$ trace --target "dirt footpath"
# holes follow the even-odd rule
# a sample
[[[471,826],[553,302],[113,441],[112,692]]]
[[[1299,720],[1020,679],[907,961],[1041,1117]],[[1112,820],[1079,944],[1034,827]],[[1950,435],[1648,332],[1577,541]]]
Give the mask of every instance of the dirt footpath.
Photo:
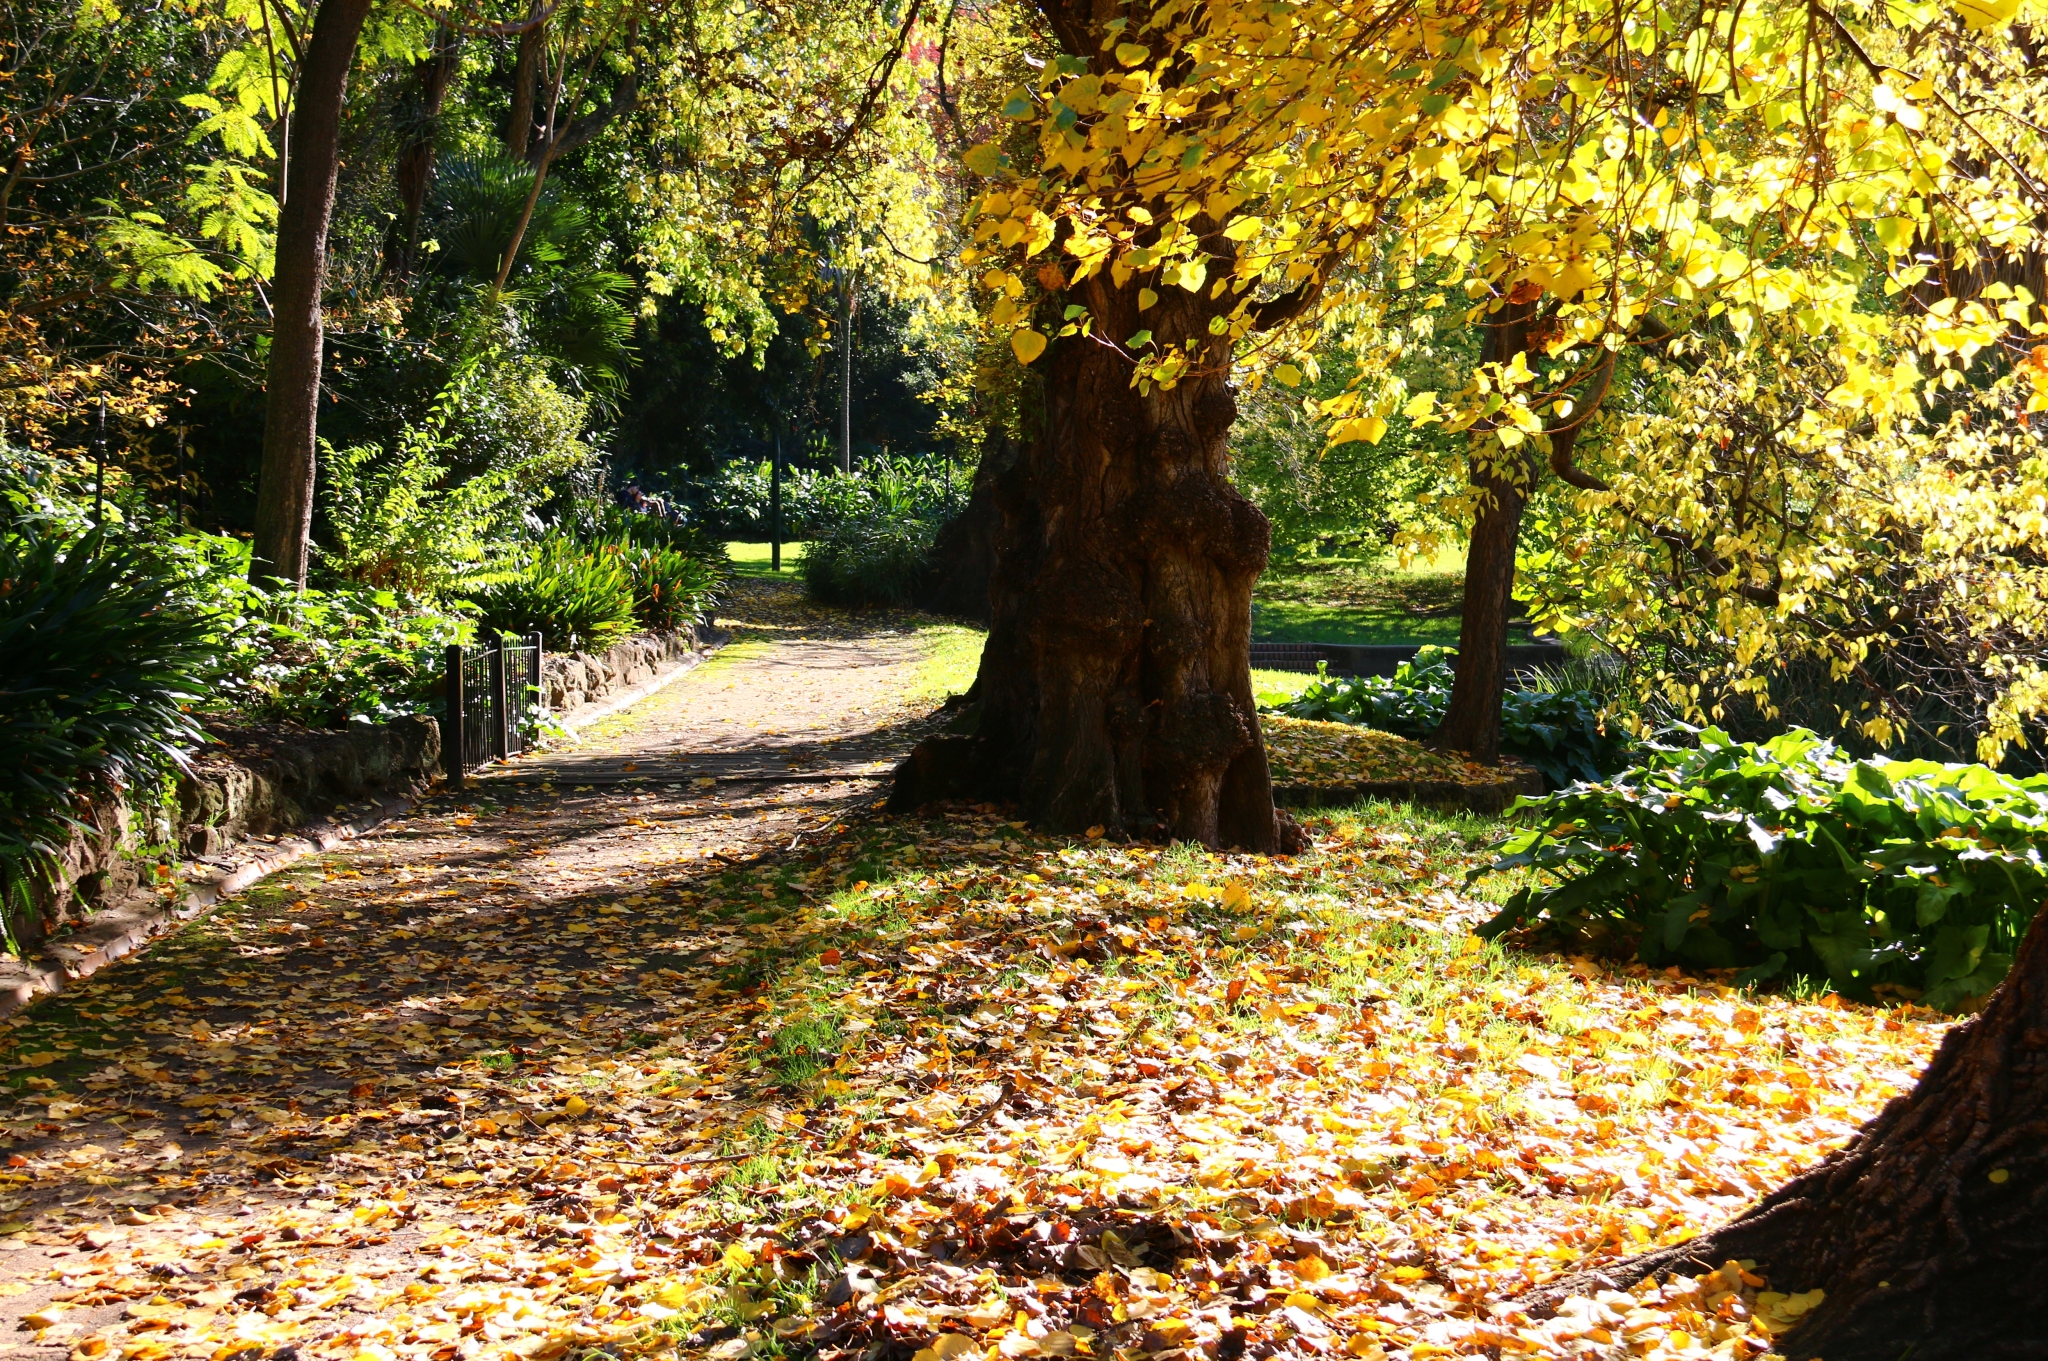
[[[674,1095],[628,1100],[621,1079],[694,1005],[748,966],[731,931],[698,905],[723,891],[770,911],[810,890],[802,876],[756,885],[752,857],[804,845],[877,796],[879,775],[910,746],[933,704],[919,692],[926,649],[911,619],[812,610],[784,583],[745,582],[722,622],[736,639],[698,670],[561,747],[477,778],[375,836],[293,868],[216,913],[7,1024],[0,1051],[15,1103],[0,1107],[0,1352],[51,1357],[397,1356],[548,1355],[603,1334],[600,1300],[568,1288],[608,1212],[585,1205],[560,1223],[499,1209],[502,1193],[560,1180],[551,1158],[634,1157],[721,1128],[719,1102]],[[463,1283],[520,1299],[483,1317],[441,1300]],[[540,1098],[541,1088],[565,1081],[589,1096]],[[489,1232],[502,1247],[467,1249]]]

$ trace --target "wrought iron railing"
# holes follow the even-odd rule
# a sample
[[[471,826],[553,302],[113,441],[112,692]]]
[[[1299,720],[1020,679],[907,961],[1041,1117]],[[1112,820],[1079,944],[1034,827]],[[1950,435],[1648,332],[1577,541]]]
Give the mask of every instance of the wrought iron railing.
[[[500,637],[481,646],[451,645],[447,650],[443,760],[450,787],[461,787],[465,770],[489,761],[509,758],[531,748],[537,738],[540,719],[544,711],[541,690],[542,637],[536,632],[519,641]]]

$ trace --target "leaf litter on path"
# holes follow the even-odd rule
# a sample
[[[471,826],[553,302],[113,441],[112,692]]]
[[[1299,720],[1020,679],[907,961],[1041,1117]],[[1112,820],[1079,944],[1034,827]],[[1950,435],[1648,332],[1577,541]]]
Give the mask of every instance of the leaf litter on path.
[[[769,789],[731,800],[700,791],[535,794],[523,804],[437,801],[392,834],[314,863],[9,1025],[0,1061],[18,1096],[6,1119],[0,1298],[26,1351],[82,1358],[428,1358],[583,1355],[978,1357],[1642,1356],[1755,1355],[1808,1304],[1752,1270],[1574,1301],[1544,1322],[1500,1310],[1530,1283],[1699,1232],[1836,1145],[1910,1081],[1944,1027],[1928,1013],[1735,994],[1711,980],[1481,947],[1468,928],[1491,910],[1458,890],[1488,828],[1379,806],[1314,820],[1315,849],[1289,860],[1037,836],[985,806],[901,821],[808,791]]]

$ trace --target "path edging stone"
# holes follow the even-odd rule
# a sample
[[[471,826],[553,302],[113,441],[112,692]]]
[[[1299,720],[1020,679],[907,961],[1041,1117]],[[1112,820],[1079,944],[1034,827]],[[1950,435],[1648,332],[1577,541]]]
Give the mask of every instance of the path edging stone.
[[[674,666],[647,681],[577,710],[573,718],[560,720],[559,727],[563,734],[572,737],[589,727],[624,710],[661,691],[701,665],[730,641],[732,636],[729,630],[707,628],[703,635],[703,647],[678,659]]]
[[[188,879],[188,887],[169,898],[140,891],[93,915],[82,927],[61,939],[42,941],[38,959],[0,961],[0,1020],[57,994],[168,931],[196,918],[267,877],[306,858],[323,853],[411,813],[422,799],[446,787],[439,786],[389,797],[369,811],[346,820],[317,822],[277,838],[273,847],[234,868]],[[730,630],[705,629],[700,646],[649,681],[608,697],[560,726],[570,736],[657,693],[690,672],[731,640]],[[187,861],[179,866],[189,877],[195,865]]]
[[[0,1019],[9,1016],[86,978],[164,932],[197,917],[263,879],[306,858],[320,854],[410,813],[418,801],[411,797],[395,797],[348,821],[316,823],[279,839],[273,848],[234,869],[195,881],[171,899],[141,893],[94,916],[86,926],[63,939],[45,942],[38,961],[22,961],[0,971]]]

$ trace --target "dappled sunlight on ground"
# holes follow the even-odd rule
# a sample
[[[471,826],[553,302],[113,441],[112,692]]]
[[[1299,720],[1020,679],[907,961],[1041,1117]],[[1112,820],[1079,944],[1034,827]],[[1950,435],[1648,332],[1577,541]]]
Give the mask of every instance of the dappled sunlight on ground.
[[[0,1293],[23,1356],[373,1360],[579,1353],[922,1358],[1150,1355],[1168,1361],[1335,1355],[1751,1355],[1804,1304],[1741,1274],[1571,1304],[1547,1322],[1499,1312],[1527,1284],[1700,1231],[1838,1144],[1912,1078],[1944,1026],[1926,1013],[1734,994],[1714,981],[1480,945],[1468,929],[1492,908],[1464,886],[1494,827],[1381,805],[1311,820],[1315,848],[1292,861],[1034,836],[992,806],[882,819],[873,782],[834,765],[818,780],[768,779],[795,746],[852,733],[832,758],[900,749],[917,731],[892,699],[920,684],[914,621],[867,621],[875,662],[766,729],[718,728],[725,682],[796,684],[786,649],[862,635],[802,629],[798,601],[759,601],[742,639],[788,623],[793,638],[704,667],[625,720],[287,876],[10,1024],[0,1051],[11,1084]]]

